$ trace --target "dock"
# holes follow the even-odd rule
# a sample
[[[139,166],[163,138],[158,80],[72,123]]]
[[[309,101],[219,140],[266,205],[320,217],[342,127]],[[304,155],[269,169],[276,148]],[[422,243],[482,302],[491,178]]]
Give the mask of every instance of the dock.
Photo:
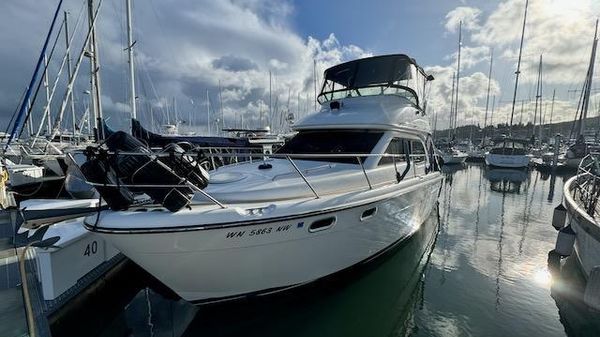
[[[4,210],[0,212],[0,336],[11,337],[34,335],[44,337],[52,337],[50,318],[58,313],[63,307],[80,294],[93,292],[111,271],[119,268],[127,259],[119,253],[99,264],[76,281],[73,285],[51,300],[44,299],[43,288],[40,269],[38,264],[37,253],[38,248],[29,247],[25,253],[26,259],[24,264],[27,287],[29,298],[29,303],[25,300],[22,276],[20,272],[19,259],[23,251],[23,247],[15,248],[13,243],[15,230],[10,211]],[[35,322],[32,327],[28,322],[28,306],[32,316],[29,321]]]

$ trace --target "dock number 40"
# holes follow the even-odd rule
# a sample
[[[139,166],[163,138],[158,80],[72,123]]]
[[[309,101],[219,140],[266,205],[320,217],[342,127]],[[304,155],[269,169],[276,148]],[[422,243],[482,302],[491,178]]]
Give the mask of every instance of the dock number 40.
[[[97,241],[94,240],[92,243],[88,243],[86,247],[83,255],[86,256],[88,256],[93,255],[97,253],[98,245]]]

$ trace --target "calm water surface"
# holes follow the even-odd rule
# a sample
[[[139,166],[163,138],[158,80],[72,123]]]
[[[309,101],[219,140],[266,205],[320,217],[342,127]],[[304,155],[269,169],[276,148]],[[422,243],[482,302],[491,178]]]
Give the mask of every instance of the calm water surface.
[[[573,258],[563,262],[560,270],[550,272],[547,263],[548,252],[554,247],[556,232],[551,225],[552,210],[562,198],[562,187],[567,177],[550,177],[535,171],[490,170],[483,166],[471,164],[444,169],[446,180],[441,192],[439,208],[414,237],[380,260],[352,272],[282,295],[217,306],[197,307],[172,299],[158,287],[149,285],[149,277],[134,266],[130,266],[107,289],[83,301],[80,307],[55,320],[53,331],[56,336],[356,336],[600,336],[600,314],[591,311],[582,304],[583,279]]]

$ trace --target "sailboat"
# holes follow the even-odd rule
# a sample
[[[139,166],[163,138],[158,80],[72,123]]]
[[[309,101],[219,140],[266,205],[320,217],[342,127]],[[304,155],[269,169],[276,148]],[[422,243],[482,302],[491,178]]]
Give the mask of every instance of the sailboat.
[[[571,168],[577,168],[582,159],[591,152],[600,152],[600,145],[594,142],[590,142],[585,139],[585,133],[586,129],[585,125],[587,117],[591,91],[598,40],[598,21],[596,21],[596,26],[590,60],[583,89],[581,103],[578,107],[577,112],[579,118],[574,121],[574,133],[576,141],[567,149],[565,157],[567,166]]]
[[[448,132],[448,138],[447,143],[438,143],[438,154],[444,164],[461,164],[465,162],[468,156],[468,154],[456,148],[454,145],[456,135],[455,133],[457,125],[459,94],[459,83],[461,59],[462,35],[462,21],[459,22],[459,35],[457,61],[457,72],[453,77],[452,84],[450,120]]]
[[[525,6],[524,17],[517,66],[511,114],[509,129],[509,136],[496,143],[492,149],[485,154],[485,161],[488,166],[508,168],[526,168],[529,166],[530,158],[527,153],[524,141],[512,138],[512,130],[513,122],[520,70],[521,60],[524,38],[528,4],[529,0],[527,0]]]
[[[100,235],[184,299],[194,303],[216,302],[270,294],[309,283],[374,259],[412,236],[434,209],[443,178],[435,159],[429,119],[423,111],[425,84],[433,79],[410,57],[400,54],[364,58],[340,64],[325,70],[323,87],[317,97],[322,109],[292,125],[298,133],[274,154],[257,162],[252,161],[221,167],[211,172],[207,185],[196,185],[185,179],[174,185],[168,182],[162,187],[172,191],[165,198],[185,201],[177,205],[163,205],[165,194],[154,193],[160,186],[134,185],[130,188],[111,173],[114,169],[134,170],[126,179],[144,181],[136,168],[153,156],[143,150],[136,160],[131,154],[106,152],[112,159],[94,163],[106,168],[112,184],[96,183],[101,187],[120,186],[116,189],[100,189],[107,201],[115,200],[114,191],[157,195],[151,204],[120,204],[86,219],[86,229]],[[126,167],[111,167],[122,162]],[[173,166],[170,175],[180,169]],[[157,174],[152,170],[145,170],[147,174]]]

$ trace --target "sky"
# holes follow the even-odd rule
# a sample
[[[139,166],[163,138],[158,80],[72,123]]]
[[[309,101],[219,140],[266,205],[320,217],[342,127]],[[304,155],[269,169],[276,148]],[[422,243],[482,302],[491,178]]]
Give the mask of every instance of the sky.
[[[147,128],[179,120],[182,128],[214,133],[218,122],[227,127],[258,127],[268,124],[279,129],[290,112],[298,119],[314,111],[314,88],[313,61],[316,65],[319,85],[325,68],[341,62],[366,56],[395,53],[409,54],[434,77],[427,100],[430,117],[436,115],[440,130],[448,125],[452,80],[456,67],[459,21],[463,22],[463,31],[458,124],[484,124],[491,50],[494,56],[488,114],[494,124],[506,122],[511,111],[517,57],[526,0],[381,0],[377,1],[201,0],[133,0],[134,61],[136,70],[138,117]],[[557,122],[573,119],[590,58],[596,16],[600,16],[600,0],[530,0],[527,20],[515,119],[524,123],[533,119],[539,58],[543,55],[543,91],[540,104],[546,122]],[[31,77],[58,0],[5,0],[0,2],[0,123],[5,129]],[[98,21],[98,32],[103,113],[111,127],[125,129],[130,115],[125,0],[103,0]],[[63,9],[68,11],[73,64],[77,62],[87,24],[84,0],[64,0]],[[61,34],[49,65],[49,90],[57,83],[50,109],[52,119],[58,115],[67,82],[66,69],[58,76],[65,49],[64,38]],[[76,120],[80,120],[89,99],[89,62],[84,56],[75,83]],[[43,85],[33,108],[33,123],[39,123],[46,100]],[[599,113],[600,91],[594,90],[590,115]],[[71,115],[65,112],[65,125],[70,125]],[[553,113],[551,102],[554,89],[556,93]],[[216,121],[221,110],[225,121]],[[269,118],[269,100],[274,114]]]

